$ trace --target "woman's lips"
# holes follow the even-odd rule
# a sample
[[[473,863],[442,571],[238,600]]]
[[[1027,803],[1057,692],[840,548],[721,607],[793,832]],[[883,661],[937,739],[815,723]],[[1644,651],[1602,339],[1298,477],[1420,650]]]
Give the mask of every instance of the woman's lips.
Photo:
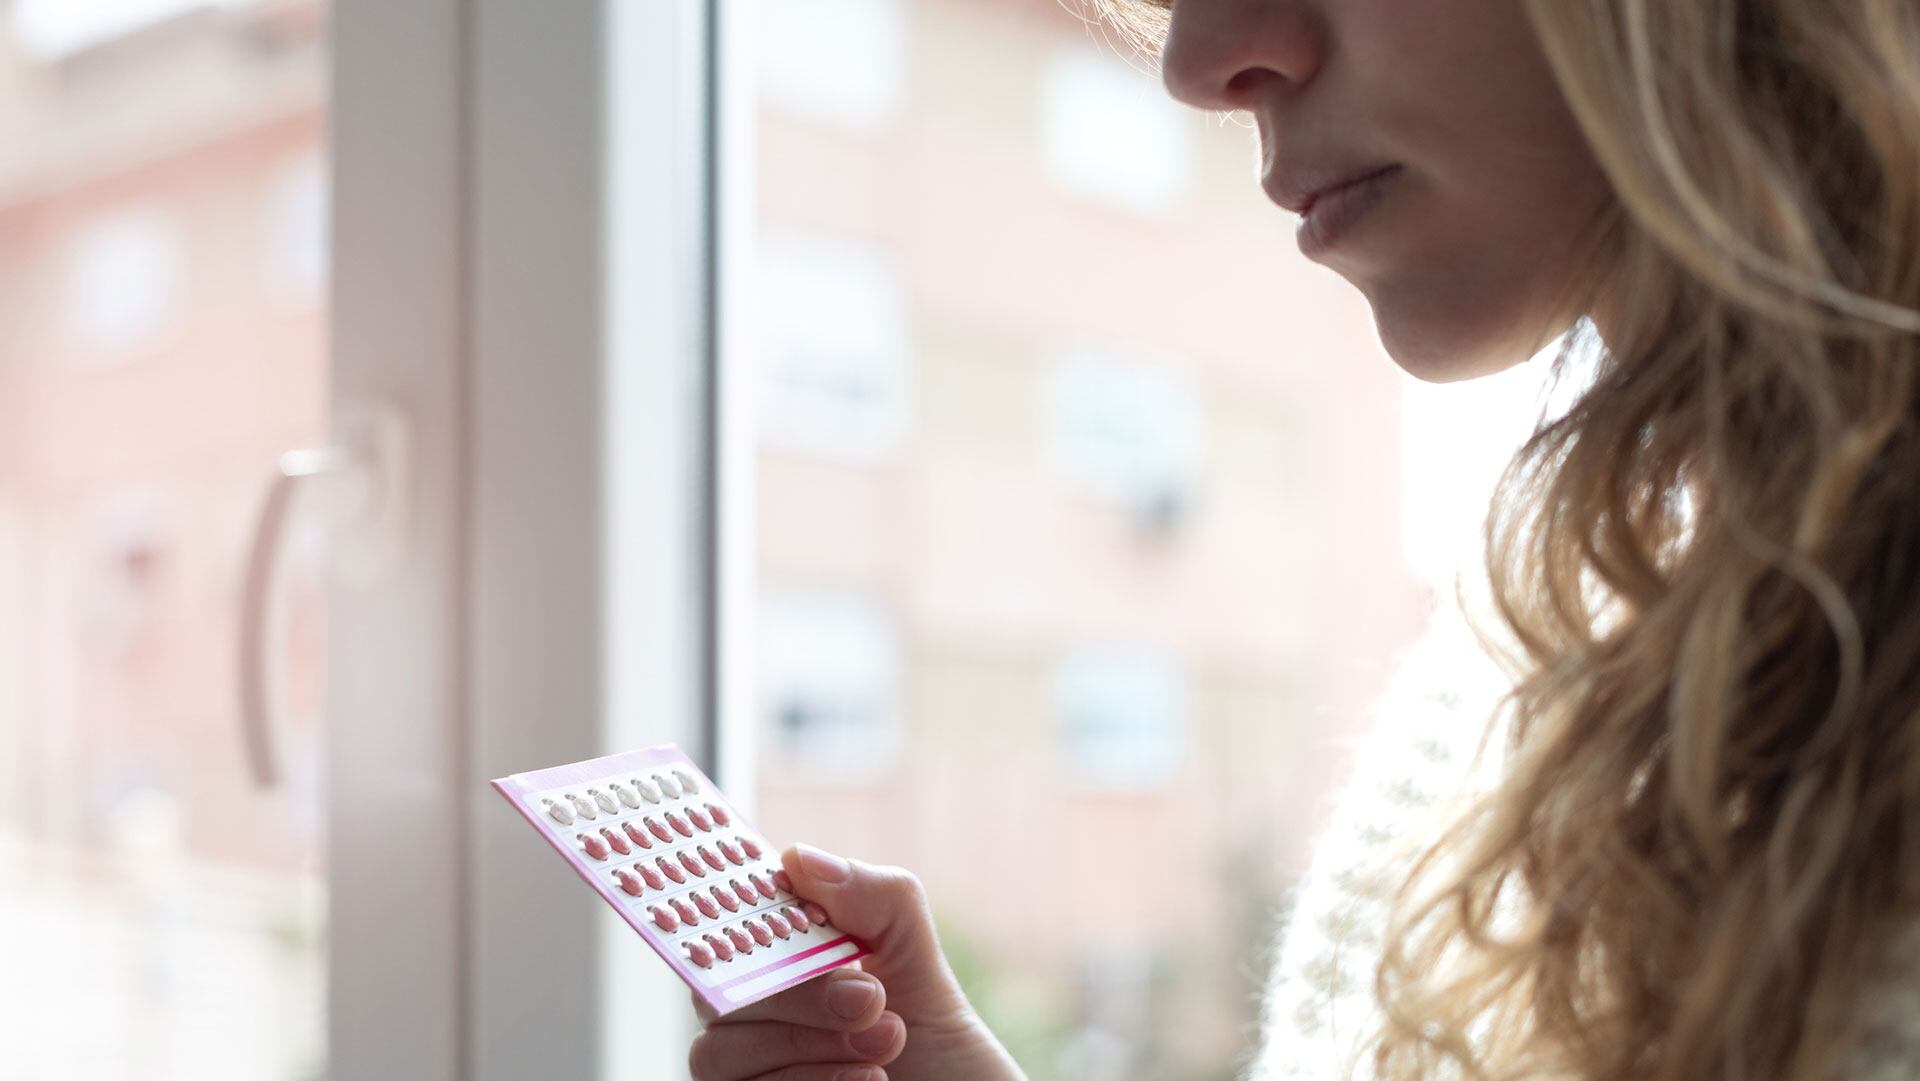
[[[1398,164],[1374,164],[1359,166],[1290,167],[1277,164],[1262,177],[1262,188],[1273,202],[1296,214],[1305,214],[1317,197],[1340,187],[1361,181],[1384,171],[1398,168]]]
[[[1332,248],[1338,240],[1374,209],[1387,194],[1402,170],[1395,164],[1319,192],[1308,201],[1296,230],[1296,240],[1303,255],[1313,258]]]

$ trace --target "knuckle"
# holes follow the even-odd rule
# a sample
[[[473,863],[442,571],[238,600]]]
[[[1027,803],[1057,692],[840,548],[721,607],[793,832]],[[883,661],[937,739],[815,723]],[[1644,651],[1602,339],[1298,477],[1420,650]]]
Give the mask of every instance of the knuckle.
[[[788,1024],[783,1026],[783,1041],[786,1047],[788,1056],[797,1060],[803,1060],[807,1052],[808,1030],[800,1024]]]
[[[879,869],[884,889],[888,895],[897,905],[916,909],[925,907],[927,899],[925,887],[917,875],[903,867],[890,866]]]

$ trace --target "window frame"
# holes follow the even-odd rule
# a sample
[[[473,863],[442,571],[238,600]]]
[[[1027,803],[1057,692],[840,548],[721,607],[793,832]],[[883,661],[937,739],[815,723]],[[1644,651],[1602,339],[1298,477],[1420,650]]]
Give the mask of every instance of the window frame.
[[[678,741],[733,790],[751,792],[744,754],[716,723],[733,686],[751,685],[715,655],[727,605],[749,596],[726,570],[741,527],[718,523],[750,496],[717,418],[736,409],[720,364],[719,226],[722,82],[742,77],[718,61],[734,0],[649,6],[613,0],[550,7],[509,0],[334,0],[331,16],[331,404],[336,415],[380,401],[398,404],[412,425],[410,541],[399,566],[373,584],[332,583],[329,639],[329,1076],[341,1081],[683,1076],[691,1016],[678,980],[538,845],[485,780],[621,748]]]

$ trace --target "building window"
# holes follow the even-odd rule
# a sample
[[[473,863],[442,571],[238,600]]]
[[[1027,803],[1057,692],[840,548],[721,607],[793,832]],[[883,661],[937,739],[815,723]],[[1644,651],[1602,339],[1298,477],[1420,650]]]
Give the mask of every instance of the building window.
[[[865,133],[884,126],[901,114],[905,98],[907,33],[904,0],[809,0],[805,3],[772,3],[755,7],[755,30],[763,36],[758,77],[764,105],[790,116]]]
[[[813,772],[862,771],[891,763],[900,749],[901,651],[895,624],[877,602],[859,595],[826,591],[766,590],[761,597],[757,664],[763,722],[769,735],[767,746],[783,763],[794,763]]]
[[[837,456],[872,457],[892,451],[904,436],[909,420],[908,355],[909,339],[904,288],[892,262],[872,247],[823,234],[771,229],[763,237],[761,249],[761,336],[760,435],[766,442],[794,449]]]
[[[1157,83],[1109,52],[1084,45],[1057,52],[1046,63],[1041,82],[1040,135],[1044,162],[1050,178],[1066,190],[1134,212],[1157,213],[1170,209],[1188,190],[1190,161],[1189,132],[1193,117],[1167,97]]]
[[[100,349],[120,349],[134,344],[158,331],[177,314],[184,294],[185,239],[182,227],[174,217],[157,207],[139,206],[104,212],[79,226],[71,236],[68,249],[64,317],[72,338],[84,346]]]
[[[328,208],[328,176],[318,154],[305,154],[282,165],[270,179],[266,200],[264,225],[265,259],[273,292],[290,303],[316,303],[323,300],[329,267]]]
[[[1125,356],[1086,350],[1062,353],[1049,368],[1045,392],[1049,454],[1054,471],[1063,478],[1140,516],[1144,523],[1166,526],[1176,525],[1190,505],[1199,467],[1202,419],[1197,394],[1183,368],[1172,359]]]
[[[57,59],[199,9],[240,6],[255,0],[117,0],[113,3],[87,3],[74,0],[15,0],[12,15],[14,36],[29,53],[47,59]]]
[[[1185,686],[1181,672],[1169,659],[1146,651],[1087,647],[1065,658],[1055,676],[1055,705],[1062,726],[1068,769],[1080,782],[1098,787],[1151,788],[1169,783],[1182,762],[1185,737]]]
[[[1167,979],[1151,949],[1139,943],[1091,942],[1078,944],[1073,956],[1074,1024],[1060,1048],[1057,1061],[1057,1075],[1087,1081],[1110,1081],[1154,1075],[1153,1044],[1142,1045],[1141,1034],[1154,1030],[1155,986]]]
[[[175,508],[161,492],[146,488],[128,488],[114,492],[88,509],[77,539],[87,553],[86,572],[78,577],[85,596],[82,605],[83,625],[93,644],[109,655],[123,654],[159,625],[163,601],[163,585],[172,568]]]

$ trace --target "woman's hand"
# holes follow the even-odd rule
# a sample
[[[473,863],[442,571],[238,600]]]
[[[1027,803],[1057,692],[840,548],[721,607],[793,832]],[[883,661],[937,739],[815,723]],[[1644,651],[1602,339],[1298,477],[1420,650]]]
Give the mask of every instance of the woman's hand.
[[[971,1009],[940,949],[926,898],[918,879],[904,870],[849,861],[802,844],[783,852],[783,863],[797,895],[822,905],[835,928],[864,941],[874,951],[855,968],[843,968],[718,1018],[697,997],[695,1003],[705,1029],[692,1045],[689,1067],[696,1081],[1024,1081],[1024,1075]]]

